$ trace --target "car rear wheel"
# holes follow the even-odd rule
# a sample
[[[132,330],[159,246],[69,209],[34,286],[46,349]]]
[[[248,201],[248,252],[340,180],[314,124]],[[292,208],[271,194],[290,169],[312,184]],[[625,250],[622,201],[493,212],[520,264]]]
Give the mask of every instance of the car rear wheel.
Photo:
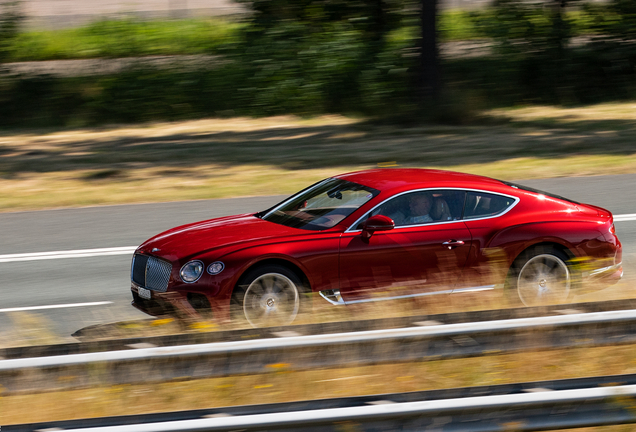
[[[300,311],[303,289],[301,280],[294,272],[283,266],[271,265],[257,268],[248,272],[242,279],[234,296],[234,301],[239,317],[244,319],[253,327],[266,327],[287,325],[293,322]]]
[[[562,252],[554,249],[547,250],[535,249],[524,257],[517,266],[515,278],[517,295],[520,301],[526,306],[539,306],[563,303],[567,301],[572,283],[571,271],[567,263],[568,259]]]

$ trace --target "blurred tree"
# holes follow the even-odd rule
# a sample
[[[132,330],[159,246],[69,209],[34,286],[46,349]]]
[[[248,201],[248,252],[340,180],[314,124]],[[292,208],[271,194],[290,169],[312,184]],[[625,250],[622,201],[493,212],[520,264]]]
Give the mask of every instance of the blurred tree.
[[[573,35],[572,26],[566,18],[566,8],[574,4],[580,0],[543,0],[535,2],[529,2],[525,0],[494,0],[492,11],[482,14],[482,27],[485,31],[485,35],[493,38],[508,51],[512,50],[529,53],[539,51],[554,51],[558,56],[562,56],[569,41]]]
[[[632,42],[636,41],[636,0],[612,0],[607,3],[586,3],[581,7],[591,21],[590,28],[599,36],[604,36],[613,39],[619,39]]]
[[[408,1],[402,0],[237,0],[241,3],[247,4],[254,13],[249,18],[250,26],[248,33],[252,39],[261,36],[270,29],[292,23],[302,24],[308,35],[332,30],[331,23],[348,23],[356,30],[362,33],[370,54],[375,55],[380,52],[388,32],[397,28],[401,23],[401,12]]]
[[[421,36],[419,45],[420,53],[416,73],[420,102],[425,104],[436,99],[440,91],[439,74],[438,43],[437,26],[437,0],[421,0],[420,19]]]
[[[254,12],[248,18],[248,25],[234,55],[241,57],[240,62],[252,68],[251,77],[242,94],[257,94],[251,106],[266,107],[270,114],[302,110],[308,113],[319,111],[363,110],[365,94],[372,88],[377,101],[387,88],[379,88],[376,84],[386,78],[389,70],[395,69],[392,60],[386,60],[388,35],[401,27],[405,0],[239,0]]]
[[[247,52],[260,55],[262,60],[280,59],[281,47],[296,53],[293,57],[302,63],[302,67],[306,72],[311,65],[329,69],[328,65],[339,64],[339,72],[346,72],[346,78],[340,73],[341,85],[330,85],[340,98],[370,90],[368,85],[364,91],[360,87],[360,76],[390,79],[385,75],[391,71],[401,70],[405,61],[395,59],[403,54],[395,52],[395,46],[387,48],[389,34],[401,28],[415,24],[421,27],[420,37],[415,42],[418,53],[417,61],[408,60],[410,73],[403,77],[404,82],[401,87],[411,87],[410,97],[417,104],[430,102],[438,93],[439,79],[436,17],[437,13],[437,0],[237,0],[248,6],[254,13],[250,15],[245,44]],[[332,47],[326,50],[325,45],[326,40],[334,41],[334,45],[349,52],[344,56]],[[371,87],[382,93],[393,92],[386,86],[380,91],[377,80]],[[339,81],[332,70],[332,77],[328,79],[334,84]],[[314,82],[312,86],[323,86],[323,82]],[[309,51],[313,53],[313,59],[306,55]],[[391,64],[387,63],[388,56],[392,58]],[[385,70],[378,74],[377,70]]]
[[[12,1],[0,0],[0,62],[4,62],[10,54],[11,47],[13,39],[17,36],[21,25],[25,18],[22,13],[21,1],[15,0]]]
[[[575,78],[564,71],[568,68],[569,45],[574,33],[571,18],[566,13],[566,9],[580,0],[541,0],[537,1],[517,0],[495,0],[491,9],[480,14],[481,26],[486,36],[494,39],[498,51],[502,56],[502,61],[508,64],[510,69],[517,69],[519,84],[526,88],[545,89],[557,98],[561,88],[568,87],[567,81]]]

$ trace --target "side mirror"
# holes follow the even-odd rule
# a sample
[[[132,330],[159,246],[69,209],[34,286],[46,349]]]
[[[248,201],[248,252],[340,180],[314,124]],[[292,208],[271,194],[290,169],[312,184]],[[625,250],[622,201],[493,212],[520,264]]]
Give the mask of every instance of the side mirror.
[[[366,240],[370,239],[374,232],[379,231],[387,231],[392,230],[395,226],[394,221],[390,218],[386,216],[382,215],[376,215],[371,217],[366,221],[362,224],[362,232],[361,234],[363,239]]]

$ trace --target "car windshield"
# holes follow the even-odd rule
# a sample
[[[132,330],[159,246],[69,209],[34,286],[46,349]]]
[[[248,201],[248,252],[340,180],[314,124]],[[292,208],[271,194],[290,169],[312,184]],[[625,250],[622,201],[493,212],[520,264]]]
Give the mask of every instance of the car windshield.
[[[295,228],[310,230],[324,230],[334,226],[378,194],[378,190],[337,178],[331,178],[320,182],[302,191],[262,214],[257,215],[264,220]]]

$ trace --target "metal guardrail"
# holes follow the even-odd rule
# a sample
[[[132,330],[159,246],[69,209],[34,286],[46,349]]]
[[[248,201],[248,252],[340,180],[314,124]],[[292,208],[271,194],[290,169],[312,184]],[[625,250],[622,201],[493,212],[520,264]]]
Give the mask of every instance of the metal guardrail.
[[[578,346],[594,346],[636,342],[636,309],[582,314],[464,323],[305,336],[289,336],[273,339],[251,340],[140,349],[5,360],[0,360],[0,383],[8,393],[52,390],[100,385],[166,381],[178,378],[195,378],[264,373],[271,371],[271,365],[283,365],[286,370],[300,370],[321,367],[343,367],[372,364],[485,355],[516,351]]]
[[[390,430],[414,431],[433,430],[474,432],[524,431],[620,424],[636,422],[636,375],[622,375],[578,379],[441,390],[274,404],[232,407],[191,411],[44,423],[3,427],[3,431],[20,432],[28,430],[67,430],[77,432],[133,432],[162,431],[166,432],[247,430],[292,431],[331,431],[352,430],[367,431]]]
[[[636,299],[617,300],[537,307],[529,307],[422,315],[368,320],[358,320],[339,322],[329,322],[257,329],[226,330],[198,333],[187,333],[162,336],[154,336],[88,341],[91,333],[98,332],[103,325],[94,325],[79,330],[72,335],[82,342],[37,346],[26,346],[0,349],[0,360],[87,353],[121,350],[136,349],[141,346],[173,346],[232,341],[277,338],[282,334],[312,335],[411,327],[423,323],[452,324],[560,315],[578,313],[587,313],[619,310],[636,309]]]

